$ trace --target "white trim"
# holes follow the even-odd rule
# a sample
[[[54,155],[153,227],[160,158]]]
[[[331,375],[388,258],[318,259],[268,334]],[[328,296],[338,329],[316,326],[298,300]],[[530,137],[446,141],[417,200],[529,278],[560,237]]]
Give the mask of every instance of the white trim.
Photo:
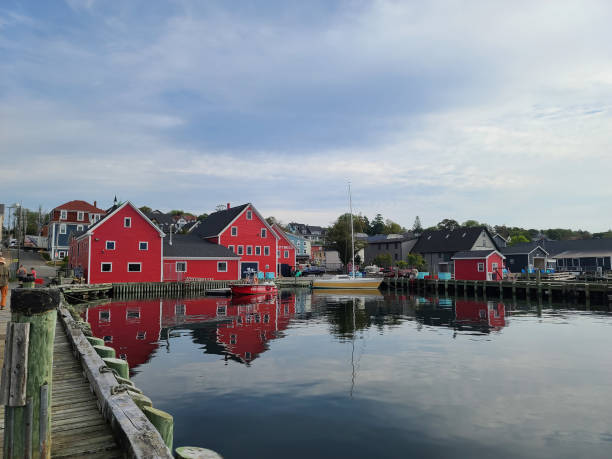
[[[163,250],[164,246],[163,236],[160,235],[160,240],[161,238],[160,244],[161,244],[160,267],[160,282],[163,282],[164,264]],[[161,304],[160,307],[161,309]]]
[[[237,245],[236,247],[237,249],[236,254],[239,255],[244,255],[244,246],[242,245]]]
[[[105,242],[105,250],[116,250],[116,241],[108,240],[106,241]],[[108,244],[111,243],[113,244],[113,247],[111,248],[108,247]]]
[[[128,273],[137,272],[143,273],[142,272],[142,262],[127,262],[127,264],[126,268]],[[138,264],[140,268],[140,270],[138,271],[130,271],[129,266],[131,264]]]
[[[251,245],[247,245],[245,254],[248,256],[252,256],[253,254],[253,246]],[[249,250],[250,248],[250,252]]]
[[[238,237],[238,227],[236,226],[232,226],[230,229],[230,237]],[[234,231],[235,229],[235,233],[234,235]]]
[[[497,253],[502,259],[506,259],[506,258],[503,254],[496,250],[492,249],[491,248],[491,252],[485,257],[481,256],[479,257],[473,256],[475,257],[462,257],[458,258],[454,257],[451,257],[451,260],[464,260],[483,259],[488,259],[493,253]]]
[[[91,273],[91,254],[92,250],[91,241],[91,235],[89,235],[88,238],[88,266],[87,277],[87,281],[88,285],[90,283]]]
[[[149,242],[147,241],[139,241],[139,251],[148,251],[149,249]],[[141,244],[146,244],[146,248],[144,249],[141,248]]]
[[[186,273],[187,271],[187,261],[176,261],[175,264],[175,272],[178,273]],[[178,270],[178,264],[180,263],[184,263],[184,267],[185,269],[181,271]]]
[[[112,272],[112,262],[100,262],[100,271],[101,273],[105,273]],[[102,267],[105,263],[106,264],[110,265],[110,271],[104,271],[102,268]]]
[[[263,246],[264,251],[263,252],[263,256],[270,256],[270,246]],[[266,255],[266,248],[268,253]]]
[[[130,217],[124,217],[123,220],[123,227],[126,228],[132,228],[131,222],[132,224],[132,218]],[[128,223],[130,224],[127,224]]]
[[[246,218],[248,220],[252,220],[252,210],[250,209],[248,209],[246,213],[245,219]]]
[[[255,250],[254,255],[257,256],[261,256],[262,254],[262,246],[255,246],[254,248]]]
[[[261,228],[260,231],[260,237],[264,239],[266,239],[268,234],[267,228]],[[264,236],[264,232],[265,230],[265,234]]]
[[[65,234],[67,234],[67,227],[66,223],[60,223],[59,233],[60,235]],[[62,229],[64,230],[62,233]]]
[[[77,211],[77,221],[85,221],[85,212],[83,211]],[[79,218],[80,217],[82,218]]]
[[[220,273],[227,273],[228,271],[229,266],[227,262],[228,261],[218,261],[217,264],[217,272]],[[225,270],[221,270],[219,269],[219,265],[220,263],[224,263],[225,265]]]
[[[167,256],[162,258],[165,260],[170,260],[168,261],[175,260],[228,260],[240,260],[240,257],[187,257],[171,256]]]
[[[482,262],[478,262],[477,265],[477,272],[485,272],[485,267],[486,263]],[[482,266],[482,270],[481,268]]]
[[[67,220],[67,218],[68,210],[63,209],[65,210],[60,209],[60,213],[59,220]]]
[[[244,263],[255,264],[257,265],[256,272],[259,272],[259,262],[257,261],[241,261],[238,263],[239,267],[239,278],[242,278],[242,266]],[[265,274],[264,275],[265,277]]]
[[[239,217],[249,209],[251,209],[259,219],[265,226],[271,230],[274,237],[278,239],[279,237],[272,228],[257,210],[252,203],[247,203],[244,209],[230,222],[220,231],[216,235],[204,236],[205,237],[218,237],[228,229]]]

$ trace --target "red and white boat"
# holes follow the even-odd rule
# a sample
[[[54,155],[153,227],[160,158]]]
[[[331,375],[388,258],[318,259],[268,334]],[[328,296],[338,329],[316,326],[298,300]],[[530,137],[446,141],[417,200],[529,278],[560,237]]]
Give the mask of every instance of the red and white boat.
[[[276,294],[278,290],[276,285],[271,282],[262,282],[264,283],[234,284],[230,286],[232,294],[236,296],[243,295],[253,295],[272,294]]]

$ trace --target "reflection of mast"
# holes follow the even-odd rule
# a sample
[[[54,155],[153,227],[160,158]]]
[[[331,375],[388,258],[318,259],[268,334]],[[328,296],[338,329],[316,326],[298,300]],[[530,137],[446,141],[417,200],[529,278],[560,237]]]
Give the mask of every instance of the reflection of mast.
[[[356,376],[355,365],[354,361],[355,341],[356,326],[355,309],[355,297],[352,300],[352,312],[353,330],[353,334],[351,342],[352,342],[351,362],[352,368],[352,376],[350,393],[350,397],[352,398],[355,384]]]

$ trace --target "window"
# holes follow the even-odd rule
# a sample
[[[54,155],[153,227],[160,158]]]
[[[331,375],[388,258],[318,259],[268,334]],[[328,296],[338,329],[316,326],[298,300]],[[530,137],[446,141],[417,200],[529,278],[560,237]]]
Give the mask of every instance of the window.
[[[115,250],[115,241],[106,241],[106,250]]]
[[[217,265],[217,271],[220,272],[227,272],[227,262],[223,262],[219,261]]]
[[[77,225],[77,231],[82,231],[83,229],[83,225]]]
[[[247,246],[246,249],[246,254],[248,255],[252,255],[253,251],[253,247],[251,246]]]
[[[270,254],[270,248],[269,246],[265,246],[264,249],[264,254],[265,256],[269,256]]]
[[[128,309],[126,312],[126,319],[139,319],[140,317],[140,310],[138,309]]]
[[[100,311],[99,312],[99,321],[102,322],[110,322],[111,315],[110,310],[102,310]]]
[[[478,265],[478,272],[484,272],[484,263],[479,262]]]
[[[60,220],[66,220],[67,218],[67,210],[60,210]]]
[[[147,251],[148,249],[148,242],[146,241],[140,241],[139,244],[139,250],[143,251]]]
[[[60,234],[66,234],[67,230],[66,224],[60,224]]]
[[[124,220],[124,227],[126,228],[130,228],[131,226],[131,218],[129,217],[125,217]]]
[[[103,337],[103,341],[106,343],[112,343],[113,341],[113,336],[110,336],[108,335]]]
[[[261,231],[261,236],[262,238],[266,238],[267,236],[267,232],[266,228],[262,228]]]
[[[232,227],[231,228],[231,236],[237,236],[238,234],[238,228],[234,226]]]
[[[139,262],[134,262],[132,263],[128,263],[128,272],[141,272],[141,263]]]
[[[250,210],[249,209],[246,213],[246,219],[248,220],[252,220],[252,211]]]
[[[231,336],[230,334],[230,344],[236,344],[237,342],[237,336],[236,334],[232,334]]]
[[[280,249],[277,248],[276,253],[276,255],[279,259],[280,257]]]
[[[84,221],[84,212],[80,211],[78,211],[77,214],[77,220],[80,221]]]
[[[492,263],[492,270],[495,271],[498,269],[498,263]]]
[[[239,255],[243,255],[244,251],[243,252],[243,247],[244,246],[240,245],[238,247],[237,245],[237,250],[238,250],[237,254]]]
[[[138,340],[142,340],[146,339],[146,332],[140,331],[138,333],[137,331],[136,339]]]
[[[104,263],[101,263],[101,272],[112,272],[112,263],[108,262]]]
[[[176,262],[176,272],[186,272],[187,270],[186,266],[186,262]]]
[[[289,252],[290,251],[286,250],[284,252],[284,258],[289,258]]]
[[[175,314],[180,316],[184,316],[186,312],[186,308],[185,304],[181,304],[177,303],[176,305],[175,303]]]
[[[228,249],[235,253],[234,246],[235,245],[228,245]]]
[[[219,316],[226,316],[227,312],[227,309],[225,305],[218,305],[216,315]]]
[[[261,255],[261,246],[256,246],[255,249],[255,255]]]

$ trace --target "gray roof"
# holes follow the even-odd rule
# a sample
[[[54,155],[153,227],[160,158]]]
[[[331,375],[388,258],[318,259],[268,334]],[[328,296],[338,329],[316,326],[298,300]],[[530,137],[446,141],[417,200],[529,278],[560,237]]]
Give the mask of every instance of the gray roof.
[[[485,250],[463,251],[457,252],[451,259],[464,259],[485,258],[492,253],[497,251],[494,249],[489,249]]]
[[[390,235],[383,234],[379,234],[367,237],[367,241],[369,243],[392,242],[401,242],[416,239],[412,232],[408,232],[403,234],[388,234]]]
[[[162,212],[158,210],[154,210],[156,211],[149,212],[145,214],[149,219],[159,225],[163,225],[168,226],[174,223],[174,221],[171,215]]]
[[[483,226],[477,227],[460,227],[454,230],[430,230],[424,231],[413,248],[412,252],[417,253],[459,252],[462,251],[469,251],[474,245],[480,234],[485,230],[491,238],[491,235],[487,228]]]
[[[250,203],[249,203],[215,212],[211,214],[205,219],[201,221],[195,226],[193,228],[191,232],[205,238],[218,236],[224,228],[234,220]]]
[[[612,255],[612,238],[601,238],[599,239],[569,240],[563,241],[554,241],[548,240],[540,241],[540,246],[544,248],[550,255],[551,257],[555,257],[563,252],[570,252],[583,253],[582,257],[597,256],[603,256],[600,254],[608,254]],[[591,256],[587,254],[591,252]]]
[[[505,255],[510,255],[527,254],[539,247],[546,252],[548,252],[537,242],[528,242],[524,243],[518,243],[510,246],[502,247],[501,252]]]
[[[230,257],[239,259],[240,257],[227,248],[221,245],[208,242],[193,234],[176,234],[172,236],[172,245],[170,245],[170,239],[168,236],[164,238],[163,257],[181,257],[198,258],[203,257],[226,258]]]

